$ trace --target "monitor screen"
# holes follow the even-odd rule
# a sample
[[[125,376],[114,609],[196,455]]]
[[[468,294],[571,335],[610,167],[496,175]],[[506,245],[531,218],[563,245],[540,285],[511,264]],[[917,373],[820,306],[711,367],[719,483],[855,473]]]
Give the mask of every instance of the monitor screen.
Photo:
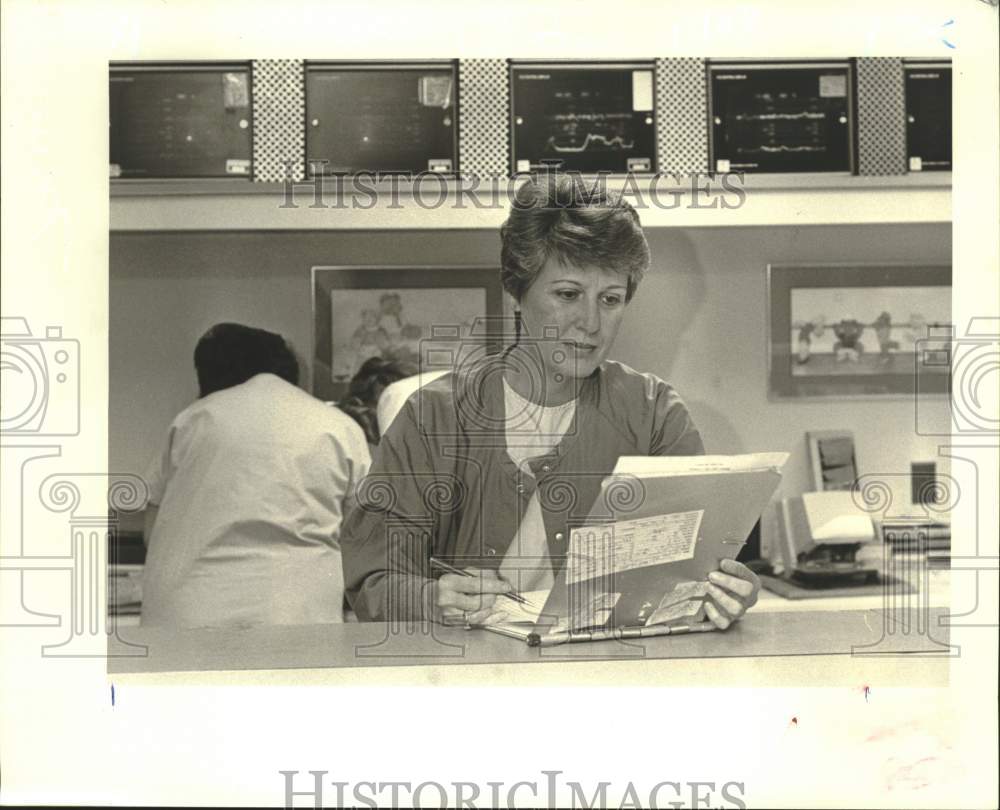
[[[313,64],[308,67],[306,78],[306,148],[309,173],[315,175],[369,171],[414,173],[425,172],[453,173],[457,168],[456,86],[454,65],[390,66]]]
[[[937,64],[909,65],[905,70],[907,121],[907,145],[908,165],[909,171],[950,171],[952,167],[952,73],[950,65]]]
[[[652,64],[592,66],[572,65],[521,64],[512,66],[511,90],[512,94],[512,165],[518,173],[550,168],[591,173],[655,172],[656,143],[654,113],[654,73]]]
[[[712,66],[711,71],[711,113],[712,167],[718,172],[777,173],[852,172],[850,81],[850,70],[846,64],[793,66],[781,65]]]
[[[170,178],[250,177],[251,172],[252,138],[249,66],[243,65],[173,66],[112,65],[110,75],[110,173],[112,178],[161,179]]]

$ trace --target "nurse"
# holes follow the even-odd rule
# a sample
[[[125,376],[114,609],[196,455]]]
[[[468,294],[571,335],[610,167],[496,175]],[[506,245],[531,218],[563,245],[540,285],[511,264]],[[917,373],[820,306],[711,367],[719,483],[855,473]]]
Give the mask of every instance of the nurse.
[[[571,520],[586,516],[620,455],[695,455],[704,453],[703,441],[678,393],[665,381],[607,358],[649,262],[649,250],[635,211],[625,200],[565,175],[550,174],[520,186],[502,231],[501,281],[515,308],[517,339],[501,354],[468,362],[421,388],[408,399],[382,440],[343,533],[347,597],[361,620],[430,620],[446,623],[483,623],[498,615],[497,594],[547,588],[566,559]],[[741,563],[726,561],[710,577],[707,618],[724,630],[756,602],[760,581]],[[442,558],[473,576],[434,575],[429,557]]]
[[[194,356],[201,396],[173,420],[161,452],[146,475],[150,493],[146,516],[147,557],[143,577],[142,623],[170,629],[343,622],[343,580],[339,538],[344,510],[371,460],[363,432],[349,416],[298,389],[298,363],[282,336],[240,324],[224,323],[211,327],[199,341]]]

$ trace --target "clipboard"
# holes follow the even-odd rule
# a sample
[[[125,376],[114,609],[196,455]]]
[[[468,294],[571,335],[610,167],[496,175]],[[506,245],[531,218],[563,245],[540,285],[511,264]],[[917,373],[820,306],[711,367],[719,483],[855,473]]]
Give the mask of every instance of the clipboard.
[[[707,573],[717,570],[722,559],[734,559],[780,483],[786,452],[735,456],[658,457],[622,457],[612,474],[603,482],[601,494],[583,525],[571,530],[568,553],[535,619],[479,625],[485,630],[523,640],[530,646],[711,631],[716,627],[705,615]]]

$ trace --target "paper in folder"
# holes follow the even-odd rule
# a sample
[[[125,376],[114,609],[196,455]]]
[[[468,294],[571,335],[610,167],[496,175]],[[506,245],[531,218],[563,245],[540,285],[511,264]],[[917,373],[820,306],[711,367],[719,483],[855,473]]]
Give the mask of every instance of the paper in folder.
[[[601,493],[583,524],[571,530],[567,556],[549,591],[523,593],[534,609],[503,604],[503,619],[483,626],[491,631],[525,640],[530,646],[713,630],[715,626],[705,617],[706,578],[725,558],[734,559],[778,486],[787,452],[730,456],[622,457],[603,484]]]

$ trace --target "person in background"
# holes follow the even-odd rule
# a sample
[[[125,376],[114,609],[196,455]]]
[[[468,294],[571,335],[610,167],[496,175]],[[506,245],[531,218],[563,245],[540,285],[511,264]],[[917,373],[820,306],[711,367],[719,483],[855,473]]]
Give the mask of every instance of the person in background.
[[[343,622],[343,575],[339,540],[342,521],[357,484],[369,468],[370,456],[363,432],[350,417],[297,388],[299,363],[281,335],[235,323],[220,323],[206,331],[193,352],[200,396],[171,423],[162,452],[146,476],[150,494],[146,517],[147,558],[143,578],[142,624],[175,628],[326,623]]]
[[[379,443],[381,433],[377,416],[379,402],[383,392],[387,388],[400,380],[417,375],[417,364],[399,360],[389,360],[378,357],[371,357],[362,364],[349,383],[347,394],[339,404],[339,408],[355,420],[361,428],[371,449]]]
[[[377,423],[381,434],[385,434],[390,427],[393,421],[406,402],[418,389],[449,372],[445,370],[426,371],[397,381],[386,387],[379,398],[376,411]]]

